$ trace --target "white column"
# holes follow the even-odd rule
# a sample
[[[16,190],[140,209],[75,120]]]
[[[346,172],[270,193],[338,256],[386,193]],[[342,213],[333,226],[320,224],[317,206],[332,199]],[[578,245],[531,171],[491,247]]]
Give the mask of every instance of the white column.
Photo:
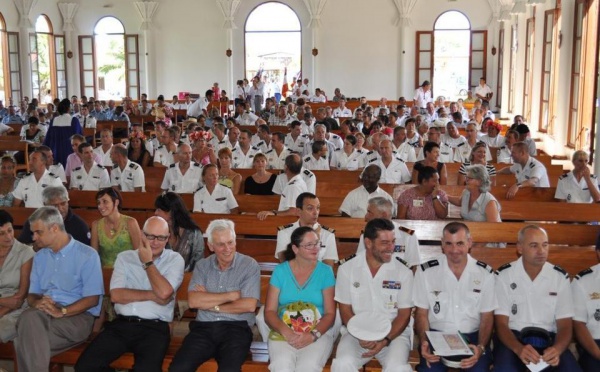
[[[22,97],[27,95],[32,100],[32,86],[31,73],[30,56],[29,33],[34,31],[34,26],[31,22],[30,17],[31,10],[39,0],[13,0],[19,14],[19,22],[20,64]]]
[[[227,45],[227,50],[232,50],[233,46],[233,30],[238,29],[234,22],[234,17],[241,0],[216,0],[222,12],[224,19],[223,27],[226,31]],[[233,60],[231,56],[228,56],[227,65],[228,66],[227,73],[227,81],[223,86],[227,87],[230,96],[233,96],[236,84],[233,75]],[[237,54],[243,58],[242,52]]]
[[[406,71],[404,64],[405,62],[405,44],[406,30],[412,26],[411,15],[414,8],[418,0],[393,0],[398,13],[397,17],[394,22],[394,25],[399,27],[399,34],[400,46],[398,52],[398,71]],[[407,74],[400,73],[398,76],[397,89],[397,96],[401,96],[403,95],[405,80]]]
[[[590,141],[595,141],[593,161],[593,167],[595,176],[600,174],[600,115],[596,115],[595,132],[595,140],[593,137]],[[597,88],[596,97],[600,97],[600,84],[597,84]]]
[[[327,2],[327,0],[303,0],[309,12],[311,19],[309,23],[308,28],[312,29],[312,49],[318,49],[318,29],[320,28],[321,24],[320,18]],[[311,53],[312,59],[312,67],[311,74],[310,85],[314,87],[318,87],[319,85],[316,78],[317,64],[317,57]],[[303,72],[303,78],[306,76]]]
[[[80,89],[79,77],[77,75],[78,68],[76,67],[74,50],[73,46],[76,45],[74,32],[75,28],[73,22],[76,12],[79,6],[77,3],[57,3],[63,19],[63,31],[65,35],[65,54],[69,52],[69,51],[73,53],[73,57],[70,58],[66,57],[67,79],[67,91],[69,96],[74,94],[79,95]]]
[[[153,35],[153,30],[151,26],[152,19],[160,3],[152,1],[139,1],[133,3],[142,19],[142,23],[140,27],[143,49],[139,51],[140,57],[141,57],[140,66],[144,66],[143,74],[140,74],[140,82],[141,93],[145,92],[151,97],[157,96],[156,82],[157,78],[156,72],[155,55],[155,41]]]

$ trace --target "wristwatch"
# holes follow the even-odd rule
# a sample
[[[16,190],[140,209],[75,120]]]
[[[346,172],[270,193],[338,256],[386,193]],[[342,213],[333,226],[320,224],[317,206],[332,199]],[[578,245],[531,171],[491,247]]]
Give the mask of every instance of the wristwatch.
[[[215,312],[220,312],[220,308],[219,305],[215,305],[213,309],[214,309]]]
[[[383,340],[387,341],[387,345],[385,346],[389,346],[390,345],[392,341],[390,337],[387,336],[383,338],[385,339]]]
[[[319,339],[322,335],[320,331],[319,332],[316,328],[312,330],[311,333],[313,336],[315,341]]]
[[[61,312],[63,317],[65,317],[66,316],[68,311],[67,308],[68,307],[61,307]]]
[[[478,344],[477,347],[481,352],[481,355],[485,355],[486,354],[486,350],[484,345],[480,344]]]
[[[144,263],[142,266],[144,270],[146,270],[155,263],[152,262],[154,261],[151,261]]]

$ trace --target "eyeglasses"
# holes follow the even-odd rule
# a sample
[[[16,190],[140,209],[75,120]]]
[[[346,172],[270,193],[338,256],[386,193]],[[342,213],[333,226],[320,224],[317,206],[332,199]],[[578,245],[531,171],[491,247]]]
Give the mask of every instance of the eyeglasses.
[[[298,246],[301,248],[303,248],[309,250],[320,249],[321,245],[321,241],[317,241],[313,243],[302,244]]]
[[[146,238],[150,241],[159,240],[157,241],[163,242],[167,241],[167,240],[169,237],[169,235],[154,235],[143,232]]]

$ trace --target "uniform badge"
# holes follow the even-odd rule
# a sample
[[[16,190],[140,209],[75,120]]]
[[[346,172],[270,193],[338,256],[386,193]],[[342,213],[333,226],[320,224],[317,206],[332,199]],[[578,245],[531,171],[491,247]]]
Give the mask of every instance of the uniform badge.
[[[517,305],[515,304],[513,304],[511,308],[511,313],[514,315],[518,314],[517,313]]]
[[[355,288],[359,288],[360,287],[360,283],[358,282],[354,282],[353,285]]]
[[[437,297],[441,292],[442,291],[432,291],[432,293],[435,294],[433,295]]]
[[[479,280],[474,280],[474,284],[477,285],[478,285],[482,282]]]
[[[436,301],[436,302],[433,308],[433,312],[436,314],[438,314],[440,311],[440,303]]]
[[[590,299],[592,300],[596,300],[600,299],[600,293],[594,292],[590,294]]]
[[[516,283],[511,283],[510,286],[510,288],[514,290],[514,289],[518,288],[517,287]]]
[[[594,318],[596,321],[600,321],[600,309],[596,309],[596,310],[594,314]]]

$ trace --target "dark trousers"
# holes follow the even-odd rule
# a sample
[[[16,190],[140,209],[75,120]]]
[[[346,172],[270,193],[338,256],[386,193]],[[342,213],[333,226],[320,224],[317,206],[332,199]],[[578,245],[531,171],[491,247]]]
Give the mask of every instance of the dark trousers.
[[[514,352],[508,348],[496,337],[494,339],[494,372],[508,372],[529,371],[528,369]],[[549,367],[543,371],[566,372],[582,372],[573,355],[568,348],[560,356],[559,366],[555,367]],[[511,330],[518,340],[521,336],[519,331]],[[552,342],[554,342],[555,334],[551,332]]]
[[[133,371],[146,372],[161,372],[163,360],[170,342],[170,329],[167,322],[144,321],[138,322],[132,322],[118,318],[106,325],[104,330],[96,337],[80,357],[75,366],[76,372],[114,371],[108,366],[123,354],[127,352],[133,352],[135,360]]]
[[[581,347],[578,347],[579,355],[580,355],[579,360],[579,365],[583,371],[600,371],[600,360],[589,354],[586,350]],[[600,340],[595,340],[596,344],[600,347]]]
[[[477,372],[488,372],[492,363],[491,356],[490,358],[491,351],[488,344],[487,346],[485,355],[481,355],[479,359],[476,364],[472,367],[468,369],[464,369],[464,371]],[[444,372],[448,370],[448,368],[441,361],[437,363],[431,363],[430,366],[432,367],[427,367],[427,361],[420,355],[420,362],[416,368],[418,372]],[[478,343],[478,332],[479,331],[467,334],[463,334],[469,341],[470,344],[477,345]],[[420,354],[420,347],[419,352]]]
[[[226,321],[204,322],[195,321],[190,323],[190,332],[185,338],[180,348],[173,359],[168,371],[175,372],[193,372],[204,362],[214,357],[218,363],[218,372],[239,372],[248,354],[252,340],[252,333],[246,321]]]

